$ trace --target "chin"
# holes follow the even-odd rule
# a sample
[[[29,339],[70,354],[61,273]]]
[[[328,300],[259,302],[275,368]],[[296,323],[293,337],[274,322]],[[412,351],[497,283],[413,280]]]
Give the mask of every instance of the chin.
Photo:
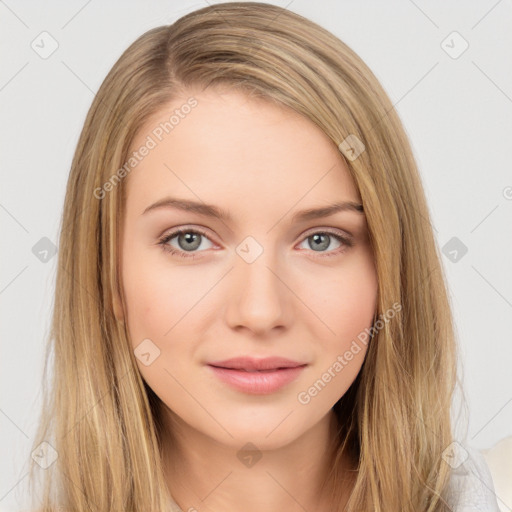
[[[304,422],[297,422],[297,418],[292,419],[295,413],[290,414],[290,410],[283,410],[277,415],[273,414],[269,414],[264,418],[258,420],[254,418],[248,418],[243,415],[238,416],[235,421],[220,422],[228,429],[231,436],[222,429],[209,434],[219,442],[237,449],[249,442],[253,444],[260,450],[272,450],[284,447],[302,436],[306,431]]]

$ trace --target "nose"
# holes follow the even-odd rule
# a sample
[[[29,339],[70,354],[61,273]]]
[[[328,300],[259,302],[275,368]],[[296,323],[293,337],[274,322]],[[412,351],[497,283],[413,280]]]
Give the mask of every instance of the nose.
[[[250,263],[237,256],[235,263],[235,267],[230,273],[227,293],[228,297],[228,305],[226,311],[226,320],[230,328],[240,331],[246,329],[257,335],[269,334],[274,330],[289,327],[291,318],[291,306],[290,301],[292,294],[286,285],[286,280],[275,264],[274,260],[264,252],[256,260]]]

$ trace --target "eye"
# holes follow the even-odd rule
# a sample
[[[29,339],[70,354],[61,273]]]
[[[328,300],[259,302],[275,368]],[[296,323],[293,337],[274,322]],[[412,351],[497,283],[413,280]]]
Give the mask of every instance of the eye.
[[[203,231],[198,229],[180,228],[166,235],[160,239],[159,243],[164,251],[186,258],[194,258],[196,254],[187,254],[187,252],[194,251],[201,246],[201,237],[208,239],[207,234]],[[174,247],[168,244],[175,238],[177,239],[178,248]]]
[[[328,256],[335,256],[344,252],[354,245],[352,238],[347,235],[342,235],[338,232],[334,232],[331,230],[324,230],[322,231],[317,231],[306,236],[301,244],[306,243],[309,249],[316,253],[320,253],[320,257]],[[329,248],[333,239],[340,245],[334,250],[327,251],[323,250]]]
[[[205,231],[195,228],[181,228],[163,236],[158,243],[165,252],[185,258],[196,258],[195,252],[203,252],[201,251],[195,251],[202,246],[201,236],[209,240],[207,233]],[[320,257],[327,256],[334,256],[344,252],[354,245],[352,237],[348,235],[342,235],[338,232],[336,232],[328,229],[314,232],[306,236],[300,244],[307,243],[312,252],[320,253]],[[333,250],[324,251],[330,247],[333,240],[339,243],[338,247]],[[178,247],[168,244],[175,238],[178,245]]]

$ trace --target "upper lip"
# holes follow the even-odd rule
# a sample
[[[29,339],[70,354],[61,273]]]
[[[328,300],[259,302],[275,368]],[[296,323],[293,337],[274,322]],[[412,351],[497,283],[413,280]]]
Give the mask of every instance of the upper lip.
[[[290,368],[303,366],[307,363],[303,363],[280,357],[275,357],[261,358],[259,359],[246,356],[244,357],[238,357],[220,361],[210,362],[209,365],[223,368],[247,370],[267,370],[283,368]]]

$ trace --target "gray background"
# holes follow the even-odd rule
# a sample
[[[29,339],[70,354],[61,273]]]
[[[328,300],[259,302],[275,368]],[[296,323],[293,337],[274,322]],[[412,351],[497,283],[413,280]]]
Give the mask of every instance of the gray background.
[[[409,134],[423,180],[447,276],[462,358],[464,392],[469,405],[468,440],[476,448],[485,449],[512,433],[512,336],[508,328],[512,317],[512,174],[510,164],[510,135],[512,131],[512,8],[510,0],[468,2],[399,0],[380,2],[286,0],[272,3],[286,7],[324,26],[353,48],[372,69],[388,93]],[[0,0],[0,76],[1,162],[0,217],[2,233],[2,264],[0,268],[1,358],[0,408],[1,446],[0,510],[22,510],[30,449],[39,410],[44,340],[48,330],[52,304],[57,257],[35,255],[50,241],[56,245],[65,188],[71,160],[87,110],[104,77],[124,49],[147,29],[173,22],[185,13],[217,2],[155,1],[67,1],[42,3]],[[52,39],[59,47],[44,59],[39,53],[51,49]],[[465,42],[452,32],[457,31],[470,46],[459,56]],[[468,251],[462,256],[462,243]]]

